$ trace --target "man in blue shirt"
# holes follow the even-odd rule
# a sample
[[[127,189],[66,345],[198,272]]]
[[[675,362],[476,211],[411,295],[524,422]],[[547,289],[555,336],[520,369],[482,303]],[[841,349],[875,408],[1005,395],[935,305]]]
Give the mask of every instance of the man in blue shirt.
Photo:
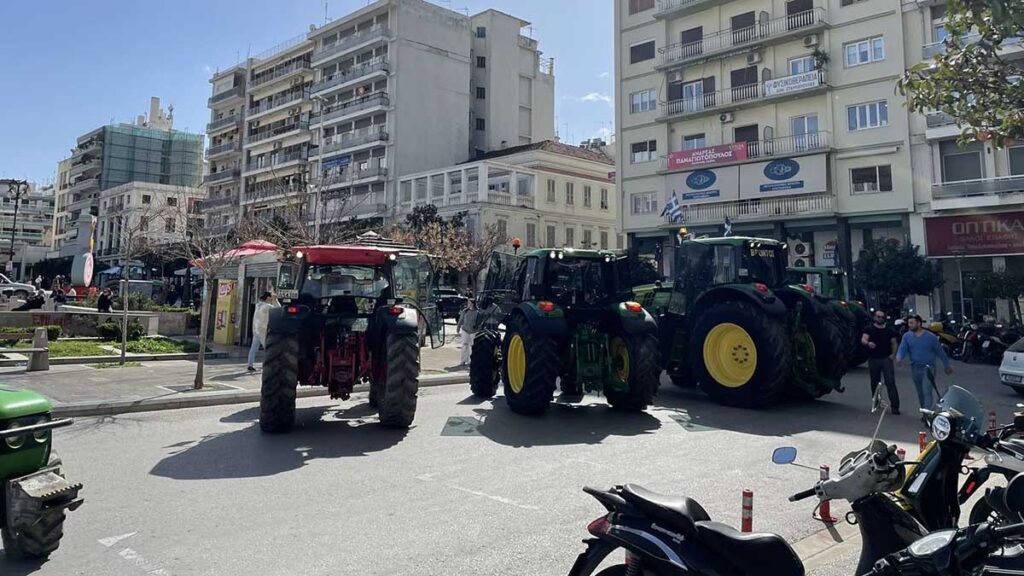
[[[930,331],[924,329],[922,319],[918,314],[908,317],[908,332],[904,334],[896,354],[896,365],[900,366],[904,358],[909,356],[910,360],[913,380],[918,394],[920,404],[922,408],[930,409],[933,404],[931,382],[927,381],[929,367],[934,372],[937,357],[943,362],[946,374],[952,374],[952,369],[949,358],[940,344],[938,337]]]

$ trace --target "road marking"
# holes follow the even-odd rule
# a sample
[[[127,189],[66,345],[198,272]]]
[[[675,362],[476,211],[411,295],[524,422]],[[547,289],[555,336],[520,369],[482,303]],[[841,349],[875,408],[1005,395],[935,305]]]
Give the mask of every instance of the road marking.
[[[481,421],[477,417],[457,416],[453,416],[448,418],[444,427],[441,432],[441,436],[480,436],[479,426],[481,425]]]
[[[98,542],[108,548],[121,541],[131,537],[137,534],[137,532],[133,532],[122,535],[99,539]]]
[[[540,507],[522,504],[510,499],[500,496],[493,495],[444,482],[440,482],[440,484],[450,489],[480,497],[484,498],[507,505],[526,510],[539,510]],[[433,482],[437,481],[433,478],[437,473],[425,474],[416,476],[416,479],[426,482]]]
[[[169,574],[165,569],[152,567],[146,559],[141,554],[130,548],[126,548],[117,553],[121,558],[140,569],[153,576],[169,576]]]

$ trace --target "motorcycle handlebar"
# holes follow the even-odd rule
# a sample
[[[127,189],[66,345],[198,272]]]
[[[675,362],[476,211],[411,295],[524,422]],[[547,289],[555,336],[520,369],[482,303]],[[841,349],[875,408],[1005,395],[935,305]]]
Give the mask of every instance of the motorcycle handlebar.
[[[1024,536],[1024,523],[1019,523],[1013,525],[1002,527],[993,528],[993,532],[995,533],[996,537],[1002,539]]]
[[[789,497],[789,501],[794,502],[808,498],[815,495],[816,491],[815,487],[807,490],[800,492]]]

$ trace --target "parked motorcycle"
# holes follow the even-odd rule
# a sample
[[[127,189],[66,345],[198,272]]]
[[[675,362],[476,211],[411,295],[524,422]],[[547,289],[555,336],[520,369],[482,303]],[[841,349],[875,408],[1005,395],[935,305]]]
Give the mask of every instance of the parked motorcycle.
[[[982,436],[979,440],[979,446],[986,450],[983,466],[969,467],[969,473],[959,492],[958,499],[961,506],[994,476],[1003,476],[1008,482],[1017,475],[1024,472],[1024,439],[1013,437],[1024,432],[1024,404],[1019,404],[1012,423],[997,428],[992,435]],[[1008,520],[1008,511],[1000,507],[1001,500],[1000,488],[986,490],[985,495],[972,507],[969,518],[971,524],[989,521],[996,522]]]

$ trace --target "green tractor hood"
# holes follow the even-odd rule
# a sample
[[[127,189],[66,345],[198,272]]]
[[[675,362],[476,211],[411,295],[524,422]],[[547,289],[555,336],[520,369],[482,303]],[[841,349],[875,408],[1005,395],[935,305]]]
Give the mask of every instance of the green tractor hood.
[[[51,411],[53,405],[48,399],[33,391],[14,388],[5,384],[0,384],[0,421],[47,413]]]

